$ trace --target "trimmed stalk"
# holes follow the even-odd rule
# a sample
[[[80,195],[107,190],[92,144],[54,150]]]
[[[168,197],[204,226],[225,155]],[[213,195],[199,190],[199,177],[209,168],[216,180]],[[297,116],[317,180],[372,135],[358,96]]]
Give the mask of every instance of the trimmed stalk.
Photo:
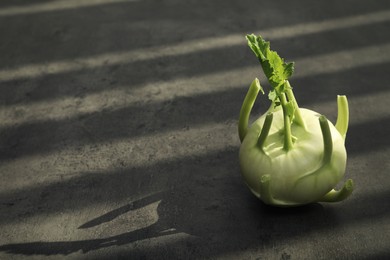
[[[291,130],[291,123],[290,119],[286,110],[287,102],[286,97],[284,93],[282,93],[279,97],[282,107],[283,111],[284,123],[284,144],[283,148],[286,152],[287,151],[291,150],[293,146]]]
[[[324,150],[323,155],[323,163],[324,165],[327,164],[331,161],[331,158],[333,150],[333,143],[330,129],[329,124],[327,118],[323,115],[322,114],[319,118],[320,125],[323,137]]]
[[[286,90],[287,98],[293,103],[294,107],[294,117],[295,115],[294,121],[299,125],[305,129],[306,129],[306,125],[305,122],[302,117],[298,104],[296,100],[290,84],[288,80],[286,80],[285,84],[287,85]]]
[[[334,189],[329,192],[323,197],[318,201],[322,202],[338,202],[343,200],[347,198],[352,192],[354,188],[354,184],[352,179],[350,179],[346,181],[342,189],[340,190],[334,190]]]
[[[260,90],[262,90],[258,79],[256,78],[251,84],[249,89],[247,93],[241,108],[239,117],[238,128],[240,141],[242,142],[247,133],[250,114],[251,111],[257,96]]]
[[[272,202],[274,202],[273,198],[271,194],[270,187],[270,179],[271,179],[270,175],[266,174],[268,175],[263,175],[260,180],[261,184],[260,196],[264,203],[265,202],[267,204],[275,204]]]
[[[323,151],[322,166],[321,166],[315,170],[307,173],[300,176],[297,180],[300,180],[309,176],[316,175],[317,175],[320,170],[330,164],[333,151],[333,143],[330,129],[328,121],[326,117],[322,115],[319,118],[319,122],[322,134],[324,147]],[[299,184],[297,182],[295,185]]]
[[[266,116],[262,129],[258,139],[258,145],[264,152],[264,144],[267,137],[269,133],[273,119],[273,113],[268,112]]]
[[[345,141],[347,131],[348,129],[349,118],[349,114],[348,101],[345,95],[338,95],[337,97],[338,113],[337,120],[335,126],[338,131],[342,136]]]

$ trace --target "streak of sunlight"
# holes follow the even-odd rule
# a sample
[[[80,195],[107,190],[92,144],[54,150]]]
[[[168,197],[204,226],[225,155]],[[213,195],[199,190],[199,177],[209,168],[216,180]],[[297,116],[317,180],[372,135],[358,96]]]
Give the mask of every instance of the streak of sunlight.
[[[26,178],[26,176],[34,176],[42,171],[42,167],[51,174],[45,177],[44,184],[67,180],[81,174],[105,174],[123,169],[117,165],[120,160],[125,164],[120,166],[135,170],[153,164],[168,162],[190,157],[194,158],[218,153],[239,145],[236,120],[222,123],[211,123],[193,126],[188,129],[177,129],[161,132],[156,132],[151,135],[106,140],[84,145],[69,145],[60,150],[51,151],[45,154],[41,153],[18,157],[8,161],[3,161],[0,165],[0,171],[4,180],[8,182],[0,194],[6,194],[12,191],[43,184],[40,178]],[[351,118],[350,128],[362,123],[369,123],[372,119],[368,113],[365,117],[361,116],[357,119]],[[369,153],[387,154],[389,147],[377,147]],[[366,156],[363,152],[352,156],[356,159]],[[193,147],[195,142],[196,148],[189,152],[188,147]],[[389,118],[381,114],[384,119]],[[336,106],[335,101],[331,106]],[[138,156],[132,156],[135,152]]]
[[[121,64],[158,58],[169,56],[185,54],[237,45],[245,45],[244,33],[216,37],[204,38],[166,46],[145,48],[130,51],[106,53],[99,55],[68,60],[63,60],[44,63],[31,64],[18,67],[0,70],[0,81],[6,81],[18,79],[27,79],[47,75],[95,68],[110,65]],[[376,23],[390,20],[390,10],[383,11],[347,17],[333,19],[317,22],[312,22],[288,26],[278,27],[260,31],[260,34],[266,38],[271,40],[283,38],[297,37],[297,36],[351,27]]]
[[[92,6],[117,3],[132,2],[139,1],[137,0],[59,0],[55,1],[51,1],[43,3],[35,4],[28,4],[20,6],[13,6],[0,9],[0,17],[31,14],[56,11],[69,9],[73,9]]]
[[[5,106],[0,109],[1,114],[0,119],[3,126],[10,126],[16,124],[49,120],[59,120],[77,116],[86,115],[106,109],[119,109],[127,107],[141,100],[146,100],[156,102],[172,99],[171,93],[176,93],[176,96],[191,96],[221,91],[225,91],[229,89],[245,87],[251,79],[248,78],[247,83],[243,82],[242,75],[254,75],[258,74],[258,66],[251,66],[253,67],[243,68],[209,74],[200,77],[196,77],[189,81],[187,78],[177,78],[173,80],[149,84],[138,87],[133,86],[130,91],[127,87],[106,90],[101,92],[89,94],[82,98],[76,97],[69,97],[31,103]],[[390,53],[390,44],[379,45],[351,50],[342,51],[299,59],[295,59],[296,71],[293,77],[298,78],[335,72],[351,69],[361,66],[384,63],[390,61],[390,56],[382,53]],[[380,99],[385,96],[383,92],[372,96],[366,96],[365,99]],[[212,85],[212,88],[197,88],[203,84]],[[356,63],[356,57],[359,57],[359,63]],[[153,95],[153,93],[161,93],[157,95]],[[182,88],[185,84],[187,88]]]
[[[150,135],[141,136],[134,138],[121,138],[113,140],[108,140],[80,146],[67,146],[62,149],[45,154],[34,154],[30,156],[24,156],[7,161],[3,161],[0,165],[0,170],[2,178],[7,181],[8,185],[4,185],[0,194],[6,194],[12,190],[20,190],[24,188],[43,184],[41,178],[26,178],[26,176],[35,176],[43,171],[52,173],[45,177],[44,184],[65,181],[80,174],[106,174],[112,170],[117,170],[118,161],[124,161],[124,166],[135,170],[138,168],[161,162],[167,162],[181,158],[201,156],[210,153],[226,150],[226,146],[237,145],[236,124],[214,123],[204,125],[196,126],[186,129],[176,129],[166,132],[157,132]],[[193,147],[195,142],[196,148],[189,153],[188,147]],[[136,153],[138,156],[131,156]],[[28,164],[28,168],[24,167]]]

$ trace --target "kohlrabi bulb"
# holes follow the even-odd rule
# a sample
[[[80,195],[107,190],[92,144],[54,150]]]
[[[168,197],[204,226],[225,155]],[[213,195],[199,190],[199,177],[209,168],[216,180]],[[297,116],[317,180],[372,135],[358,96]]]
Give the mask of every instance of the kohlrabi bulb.
[[[257,78],[253,81],[248,92],[241,109],[239,123],[239,135],[242,143],[240,148],[239,157],[241,172],[244,180],[254,195],[267,204],[279,206],[296,206],[321,201],[331,202],[340,201],[349,196],[353,189],[353,180],[348,180],[340,191],[333,188],[342,180],[346,169],[347,153],[344,145],[349,119],[347,98],[339,95],[337,99],[338,109],[338,118],[335,126],[322,115],[309,109],[299,108],[287,78],[292,74],[293,68],[292,63],[287,64],[274,52],[269,49],[269,43],[264,41],[260,36],[247,35],[249,45],[259,59],[265,73],[270,82],[272,89],[269,96],[272,102],[269,110],[259,118],[248,128],[249,115],[259,91],[263,91]]]

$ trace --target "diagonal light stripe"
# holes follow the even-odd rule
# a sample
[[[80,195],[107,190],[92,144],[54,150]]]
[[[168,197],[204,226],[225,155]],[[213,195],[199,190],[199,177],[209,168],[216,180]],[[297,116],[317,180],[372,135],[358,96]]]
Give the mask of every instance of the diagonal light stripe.
[[[379,11],[370,13],[357,15],[314,22],[300,24],[289,26],[280,27],[264,31],[264,35],[271,40],[275,39],[293,37],[317,33],[334,30],[347,28],[366,25],[388,21],[390,20],[390,10]]]
[[[218,123],[192,127],[189,129],[177,129],[167,132],[158,132],[151,136],[140,136],[136,138],[130,138],[99,142],[94,144],[75,147],[68,147],[61,150],[45,154],[38,154],[19,158],[9,161],[5,161],[0,164],[1,177],[8,182],[7,188],[16,190],[31,185],[36,185],[43,181],[47,183],[58,181],[58,179],[65,180],[81,172],[88,173],[104,173],[110,171],[120,161],[124,162],[124,167],[134,168],[143,167],[155,163],[178,159],[190,156],[194,157],[223,150],[230,146],[236,146],[238,141],[236,133],[236,125],[234,121],[228,124],[216,124]],[[43,172],[50,172],[50,175],[43,179],[31,177],[42,173]],[[5,186],[3,186],[2,194],[7,193]],[[189,152],[188,147],[194,148]]]
[[[50,12],[54,11],[72,9],[84,7],[95,6],[99,5],[119,3],[128,2],[134,2],[139,0],[58,0],[56,1],[51,1],[43,3],[38,4],[34,4],[19,6],[13,6],[0,9],[0,17],[5,17],[10,16],[30,14],[39,13]]]
[[[166,132],[159,132],[151,136],[141,136],[134,138],[123,138],[79,146],[68,146],[60,150],[47,153],[20,157],[9,161],[5,161],[0,164],[0,170],[2,178],[7,181],[7,185],[3,187],[2,194],[32,186],[67,180],[81,173],[86,174],[103,174],[123,169],[117,167],[132,168],[140,168],[161,162],[174,161],[183,158],[194,158],[217,153],[232,149],[238,149],[239,144],[236,120],[222,123],[212,123],[204,125],[194,126],[188,129],[177,129]],[[363,122],[371,122],[370,114],[359,116],[360,122],[355,119],[350,123],[350,128]],[[389,147],[381,147],[371,150],[370,154],[388,154]],[[33,178],[43,172],[51,173],[44,178]],[[356,159],[366,156],[366,153],[352,155]],[[330,105],[324,104],[323,108]],[[117,162],[123,162],[122,166]],[[189,151],[189,147],[194,148]]]
[[[346,70],[363,66],[367,66],[389,62],[390,60],[390,43],[386,44],[372,46],[351,50],[340,51],[332,53],[309,57],[297,60],[295,66],[296,72],[293,76],[300,77],[328,73]]]
[[[77,71],[84,69],[91,69],[99,67],[133,62],[153,59],[175,55],[180,55],[230,46],[241,45],[245,45],[244,33],[240,34],[232,34],[220,37],[216,37],[204,38],[167,46],[146,48],[129,51],[108,53],[89,57],[27,65],[19,67],[0,70],[0,82],[18,79],[27,79],[46,75]],[[314,22],[289,26],[279,27],[261,31],[260,34],[266,38],[271,40],[283,38],[297,37],[297,36],[351,27],[376,23],[386,21],[390,21],[390,11],[383,11],[342,18],[333,19],[319,22]]]
[[[126,87],[112,89],[90,94],[83,98],[71,97],[31,103],[6,106],[0,109],[0,118],[2,126],[9,126],[29,122],[51,120],[59,120],[100,111],[103,109],[120,109],[131,105],[140,100],[147,100],[155,102],[159,102],[171,99],[174,92],[178,96],[192,96],[202,94],[212,93],[240,87],[246,87],[252,76],[244,79],[242,75],[259,75],[259,69],[257,65],[256,66],[208,74],[201,77],[196,77],[189,80],[186,78],[178,78],[173,80],[139,86],[132,86],[131,91]],[[384,53],[390,53],[390,44],[381,45],[362,48],[309,57],[296,60],[296,71],[294,79],[342,71],[359,67],[390,62],[390,55],[384,55]],[[382,92],[372,96],[373,99],[380,99],[384,96]],[[213,88],[198,88],[206,84]],[[359,57],[359,63],[356,62],[356,57]],[[159,92],[159,95],[152,94]],[[19,116],[14,116],[16,112]],[[185,89],[181,86],[187,86]]]

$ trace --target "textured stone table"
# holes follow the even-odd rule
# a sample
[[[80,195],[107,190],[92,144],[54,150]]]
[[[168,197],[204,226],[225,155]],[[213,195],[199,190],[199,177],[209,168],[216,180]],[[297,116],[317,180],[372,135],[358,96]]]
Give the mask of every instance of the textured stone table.
[[[389,108],[390,40],[390,5],[388,0],[356,1],[254,1],[98,0],[15,1],[3,0],[0,5],[0,259],[7,259],[337,259],[390,259],[390,112]],[[354,179],[357,188],[348,200],[334,204],[316,204],[289,209],[267,207],[251,195],[241,179],[238,162],[237,120],[240,106],[251,81],[256,77],[268,88],[256,59],[247,46],[243,36],[253,32],[262,34],[287,61],[296,61],[296,71],[290,81],[300,105],[325,114],[332,122],[337,118],[336,94],[348,95],[350,107],[350,126],[346,143],[349,156],[346,177]],[[256,104],[253,117],[260,115],[268,106],[268,98],[262,97]]]

